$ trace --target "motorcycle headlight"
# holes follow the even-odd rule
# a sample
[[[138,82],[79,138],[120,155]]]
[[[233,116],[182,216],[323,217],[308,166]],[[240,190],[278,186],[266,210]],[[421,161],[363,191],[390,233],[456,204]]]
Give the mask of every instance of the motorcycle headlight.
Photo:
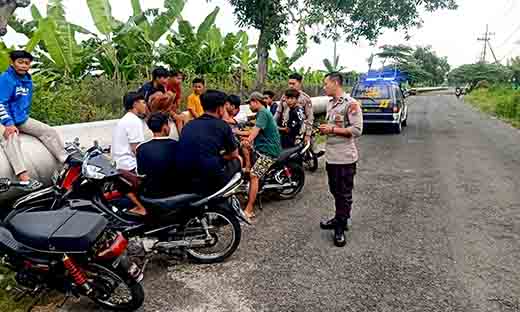
[[[102,168],[92,165],[87,165],[83,167],[84,171],[83,173],[86,178],[95,179],[100,180],[105,178],[105,174],[101,173],[102,169]]]

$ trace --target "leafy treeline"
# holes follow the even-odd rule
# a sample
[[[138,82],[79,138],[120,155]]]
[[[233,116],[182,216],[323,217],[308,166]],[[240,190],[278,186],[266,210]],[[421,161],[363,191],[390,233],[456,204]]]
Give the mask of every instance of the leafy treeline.
[[[515,126],[520,128],[520,57],[516,57],[508,61],[506,65],[498,64],[479,63],[473,64],[466,64],[453,69],[449,74],[449,83],[453,85],[467,87],[469,94],[466,98],[473,104],[483,111],[492,114],[509,122]]]
[[[36,56],[34,79],[37,85],[34,109],[37,118],[55,124],[111,118],[119,114],[120,98],[124,92],[135,87],[149,77],[152,68],[160,64],[183,71],[188,81],[197,76],[205,77],[209,86],[243,94],[257,88],[271,88],[281,91],[289,74],[296,71],[304,75],[306,85],[316,86],[311,93],[318,95],[325,73],[332,70],[346,71],[335,52],[331,60],[324,59],[325,70],[313,70],[309,68],[295,68],[296,63],[306,52],[310,38],[317,44],[324,38],[354,42],[362,38],[375,39],[386,28],[407,30],[420,24],[419,10],[452,9],[456,7],[454,0],[396,1],[390,0],[316,1],[312,0],[228,1],[234,8],[239,26],[250,26],[260,31],[259,41],[253,44],[245,31],[223,34],[215,23],[219,13],[218,7],[209,14],[200,25],[194,25],[181,16],[188,0],[164,0],[163,7],[143,10],[140,0],[120,0],[131,2],[132,14],[125,22],[113,18],[110,0],[78,0],[86,2],[96,29],[87,29],[66,19],[62,0],[49,0],[45,9],[41,12],[35,5],[31,7],[32,20],[22,20],[13,16],[8,24],[17,32],[23,34],[28,38],[27,46],[19,47],[31,50]],[[284,49],[290,25],[298,25],[297,48],[290,52]],[[8,51],[16,47],[8,47],[0,40],[0,71],[8,66]],[[347,72],[348,82],[353,83],[357,78],[356,72]],[[110,96],[100,94],[101,90],[111,92]],[[333,54],[324,50],[324,58]]]
[[[450,66],[446,57],[440,57],[433,51],[431,46],[413,48],[405,45],[384,45],[376,55],[383,60],[382,67],[386,69],[398,69],[408,75],[409,83],[414,86],[437,86],[443,84],[450,69]]]

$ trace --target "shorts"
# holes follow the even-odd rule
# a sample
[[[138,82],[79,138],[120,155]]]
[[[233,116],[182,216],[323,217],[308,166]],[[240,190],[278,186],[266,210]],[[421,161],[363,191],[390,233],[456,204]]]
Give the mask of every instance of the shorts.
[[[261,179],[266,175],[271,167],[276,161],[277,160],[273,158],[268,156],[257,153],[258,155],[257,159],[253,166],[251,170],[251,174]]]

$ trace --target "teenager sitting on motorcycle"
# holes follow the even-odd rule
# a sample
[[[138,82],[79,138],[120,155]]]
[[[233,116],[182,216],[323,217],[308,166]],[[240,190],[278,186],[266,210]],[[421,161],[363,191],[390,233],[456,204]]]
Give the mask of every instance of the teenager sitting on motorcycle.
[[[123,101],[125,109],[127,112],[117,124],[113,131],[112,146],[112,157],[115,162],[117,169],[126,177],[134,182],[134,188],[137,188],[136,173],[137,164],[136,155],[136,150],[138,145],[145,141],[145,132],[146,126],[144,119],[148,111],[144,95],[140,93],[131,92],[126,94]],[[144,214],[144,209],[133,192],[127,194],[128,197],[136,207],[133,211],[139,214]]]
[[[182,172],[180,176],[187,178],[185,192],[207,195],[217,191],[227,184],[234,173],[239,170],[241,166],[237,143],[234,139],[234,135],[228,124],[223,120],[225,108],[226,94],[215,90],[209,90],[199,97],[204,110],[203,115],[187,124],[183,129],[179,142],[178,165]]]
[[[141,186],[141,194],[149,198],[164,198],[175,194],[178,190],[174,184],[177,179],[172,179],[172,176],[176,176],[176,156],[178,149],[178,143],[169,137],[170,132],[169,115],[162,112],[156,112],[151,114],[147,121],[147,125],[153,133],[152,139],[139,145],[136,153],[138,174],[144,176]]]
[[[280,155],[281,151],[280,135],[275,121],[269,110],[263,105],[264,97],[260,92],[253,92],[248,100],[251,110],[256,113],[256,122],[255,127],[251,130],[249,136],[242,142],[246,146],[254,146],[258,156],[256,161],[251,170],[251,175],[248,204],[244,212],[248,218],[255,218],[254,205],[258,192],[260,179],[264,177]]]
[[[301,133],[302,128],[304,124],[305,118],[305,113],[304,108],[298,105],[298,100],[300,95],[298,91],[294,89],[290,89],[285,92],[285,98],[287,105],[289,109],[289,116],[286,124],[282,125],[279,129],[282,134],[281,140],[283,148],[290,148],[296,146],[296,142]]]

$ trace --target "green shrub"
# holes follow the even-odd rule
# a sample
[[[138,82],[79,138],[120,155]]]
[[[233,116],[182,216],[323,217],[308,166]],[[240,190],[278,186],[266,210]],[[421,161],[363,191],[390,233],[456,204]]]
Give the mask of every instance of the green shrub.
[[[59,125],[121,118],[123,111],[122,98],[126,92],[136,90],[143,84],[143,80],[125,83],[103,78],[88,77],[82,80],[68,80],[60,82],[51,82],[35,76],[35,89],[31,117],[51,125]],[[207,88],[212,88],[239,95],[244,99],[253,91],[253,87],[243,88],[241,93],[232,83],[210,79],[207,83]],[[191,92],[191,81],[185,81],[183,88],[183,97],[181,108],[185,110],[186,98]],[[273,84],[267,84],[266,89],[272,90],[280,96],[287,88],[285,84]],[[321,86],[308,86],[304,89],[311,96],[320,96]]]
[[[515,126],[520,128],[520,91],[511,89],[512,88],[502,85],[494,85],[489,88],[483,88],[474,90],[467,98],[472,104],[476,106],[484,112],[492,114],[509,122]]]
[[[35,83],[36,84],[31,115],[32,117],[52,125],[59,125],[119,118],[123,112],[123,108],[122,99],[124,94],[130,90],[137,88],[137,85],[133,84],[126,85],[115,81],[102,78],[88,78],[80,81],[68,81],[57,84],[52,84],[48,85]]]

